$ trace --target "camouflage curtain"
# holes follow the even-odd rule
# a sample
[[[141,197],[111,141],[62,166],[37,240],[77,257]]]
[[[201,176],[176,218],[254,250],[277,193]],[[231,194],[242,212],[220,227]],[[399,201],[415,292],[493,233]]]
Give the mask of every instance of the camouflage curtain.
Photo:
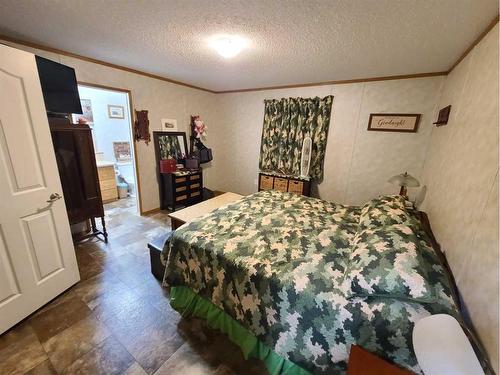
[[[178,159],[182,158],[182,155],[180,143],[178,137],[174,135],[168,135],[159,137],[160,159],[163,160],[171,158]]]
[[[265,100],[265,109],[259,165],[261,171],[278,173],[293,176],[300,176],[300,163],[302,147],[304,138],[308,136],[312,138],[312,150],[310,170],[310,177],[319,181],[323,179],[323,164],[327,140],[333,96],[328,96],[324,98],[285,98],[278,100]]]

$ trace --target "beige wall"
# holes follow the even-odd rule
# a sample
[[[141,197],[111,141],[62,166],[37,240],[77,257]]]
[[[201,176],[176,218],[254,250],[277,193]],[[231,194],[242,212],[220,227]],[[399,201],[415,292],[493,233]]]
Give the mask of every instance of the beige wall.
[[[264,99],[297,96],[305,97],[334,95],[332,115],[325,161],[325,179],[318,187],[317,193],[322,198],[348,204],[359,204],[382,193],[393,193],[398,189],[386,182],[389,176],[406,171],[420,178],[426,146],[431,130],[431,122],[437,100],[444,77],[437,77],[338,85],[321,86],[293,89],[217,95],[85,61],[19,45],[14,46],[60,62],[75,68],[78,80],[131,90],[134,109],[148,109],[151,131],[160,129],[160,118],[177,118],[180,130],[187,131],[190,114],[200,114],[209,126],[207,144],[214,149],[214,161],[205,167],[205,185],[209,188],[246,194],[256,191],[256,181],[258,174],[258,158],[263,117]],[[153,143],[138,142],[137,152],[143,211],[153,210],[159,206]],[[386,111],[391,112],[423,113],[418,134],[375,132],[366,131],[369,113]]]
[[[439,108],[452,104],[450,121],[446,126],[433,128],[423,174],[423,180],[429,189],[423,207],[428,214],[438,241],[446,252],[460,291],[473,322],[494,363],[498,374],[498,354],[499,262],[498,174],[499,110],[499,42],[497,25],[447,77],[439,103]]]
[[[215,105],[215,95],[210,93],[178,85],[136,74],[73,58],[23,46],[7,42],[4,43],[62,63],[75,68],[78,81],[104,85],[131,90],[132,102],[135,109],[144,109],[149,111],[150,131],[160,130],[160,118],[172,118],[177,119],[179,131],[189,131],[190,115],[199,113],[209,126],[215,123],[216,110]],[[142,211],[148,211],[159,207],[159,196],[155,165],[155,155],[153,141],[147,145],[143,141],[136,143],[137,150],[139,178],[141,189]],[[211,186],[212,168],[208,166],[204,170],[204,181],[207,186]],[[210,139],[206,144],[210,144]]]
[[[215,134],[214,141],[216,152],[214,158],[214,185],[217,189],[247,194],[257,190],[258,163],[265,99],[295,96],[308,97],[334,95],[333,106],[326,153],[324,180],[319,186],[319,196],[324,199],[349,204],[360,204],[382,193],[396,193],[398,188],[387,183],[387,179],[396,174],[406,171],[420,179],[426,148],[432,128],[431,124],[444,77],[425,78],[311,87],[304,88],[217,95],[218,106],[220,110],[217,125],[211,135]],[[422,117],[418,133],[370,132],[366,130],[369,116],[372,112],[421,113]]]
[[[304,97],[334,95],[332,115],[325,161],[325,178],[318,188],[319,197],[348,204],[359,204],[382,193],[393,193],[398,189],[386,182],[389,177],[406,170],[418,178],[421,174],[426,146],[431,130],[431,122],[437,100],[444,77],[437,77],[340,85],[321,86],[293,89],[217,95],[70,57],[11,43],[5,43],[74,67],[79,81],[117,87],[131,90],[134,109],[149,109],[150,130],[160,130],[160,118],[177,118],[180,131],[187,131],[191,114],[200,114],[209,126],[207,144],[214,149],[214,161],[204,167],[205,186],[214,189],[248,194],[257,190],[258,158],[263,117],[264,99],[297,96]],[[136,144],[143,211],[156,209],[159,205],[153,142],[147,145],[142,141]],[[418,134],[375,132],[366,132],[369,113],[386,111],[391,112],[423,113]]]

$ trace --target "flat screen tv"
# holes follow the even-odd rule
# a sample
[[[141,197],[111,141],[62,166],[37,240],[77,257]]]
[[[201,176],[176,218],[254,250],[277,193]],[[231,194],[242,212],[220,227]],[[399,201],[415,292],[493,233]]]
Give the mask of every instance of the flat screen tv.
[[[36,56],[36,61],[46,109],[47,112],[64,114],[73,113],[81,114],[82,110],[78,91],[78,87],[74,69],[51,60]]]

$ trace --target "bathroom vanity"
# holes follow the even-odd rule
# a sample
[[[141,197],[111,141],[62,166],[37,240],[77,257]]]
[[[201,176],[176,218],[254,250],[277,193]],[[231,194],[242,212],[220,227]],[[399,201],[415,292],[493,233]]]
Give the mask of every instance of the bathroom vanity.
[[[115,201],[118,199],[118,193],[115,174],[114,164],[110,162],[102,161],[97,161],[97,165],[99,182],[103,203],[107,203]]]

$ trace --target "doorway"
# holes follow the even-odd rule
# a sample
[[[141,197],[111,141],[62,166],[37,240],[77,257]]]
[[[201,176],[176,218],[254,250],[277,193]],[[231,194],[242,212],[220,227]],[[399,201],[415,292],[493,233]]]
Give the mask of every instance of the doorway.
[[[78,83],[78,89],[83,111],[83,115],[73,115],[73,123],[85,122],[91,126],[100,187],[105,210],[107,215],[113,212],[127,212],[136,214],[141,212],[140,201],[140,193],[138,185],[136,158],[133,137],[131,102],[130,91],[85,83]]]

